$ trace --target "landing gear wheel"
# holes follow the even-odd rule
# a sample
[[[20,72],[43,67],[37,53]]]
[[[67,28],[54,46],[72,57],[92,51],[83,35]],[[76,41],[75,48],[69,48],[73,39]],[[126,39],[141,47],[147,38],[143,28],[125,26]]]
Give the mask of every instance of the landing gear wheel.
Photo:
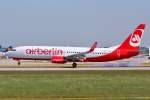
[[[21,64],[21,62],[19,60],[18,63],[19,67]]]
[[[73,62],[72,66],[74,67],[72,68],[76,68],[77,67],[77,63]]]

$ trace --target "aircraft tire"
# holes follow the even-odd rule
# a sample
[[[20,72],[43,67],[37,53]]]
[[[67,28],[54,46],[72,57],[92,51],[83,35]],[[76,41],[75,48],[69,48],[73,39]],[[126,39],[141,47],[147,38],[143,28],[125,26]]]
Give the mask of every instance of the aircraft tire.
[[[77,67],[77,63],[73,62],[72,67],[75,68]]]
[[[18,63],[19,67],[21,64],[21,62],[19,60]]]

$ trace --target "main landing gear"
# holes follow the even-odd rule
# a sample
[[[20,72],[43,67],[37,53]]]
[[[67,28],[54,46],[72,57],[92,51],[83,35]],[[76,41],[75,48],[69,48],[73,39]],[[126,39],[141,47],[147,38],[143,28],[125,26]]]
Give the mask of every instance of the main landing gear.
[[[77,63],[73,62],[72,67],[75,68],[77,67]]]

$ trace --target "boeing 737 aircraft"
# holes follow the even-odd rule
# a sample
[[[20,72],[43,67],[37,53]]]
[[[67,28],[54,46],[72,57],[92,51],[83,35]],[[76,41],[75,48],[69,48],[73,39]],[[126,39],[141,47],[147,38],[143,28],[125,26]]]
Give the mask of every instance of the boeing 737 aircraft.
[[[52,63],[59,63],[63,64],[69,62],[73,62],[72,67],[73,65],[73,68],[77,67],[77,62],[103,62],[110,61],[119,60],[136,56],[140,54],[139,46],[140,46],[142,36],[145,28],[145,24],[140,24],[134,31],[133,33],[129,35],[127,39],[121,44],[116,46],[114,46],[107,48],[97,48],[97,42],[94,43],[91,48],[85,47],[67,47],[49,46],[22,46],[14,48],[13,49],[6,52],[6,56],[8,56],[8,57],[18,61],[18,65],[21,65],[20,60],[51,60]]]

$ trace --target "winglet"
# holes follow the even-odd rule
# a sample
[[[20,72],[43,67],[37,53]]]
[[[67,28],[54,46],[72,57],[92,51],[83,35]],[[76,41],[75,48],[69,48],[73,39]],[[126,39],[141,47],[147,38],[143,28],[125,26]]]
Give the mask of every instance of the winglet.
[[[97,42],[94,42],[94,43],[88,52],[93,52],[97,46]]]

